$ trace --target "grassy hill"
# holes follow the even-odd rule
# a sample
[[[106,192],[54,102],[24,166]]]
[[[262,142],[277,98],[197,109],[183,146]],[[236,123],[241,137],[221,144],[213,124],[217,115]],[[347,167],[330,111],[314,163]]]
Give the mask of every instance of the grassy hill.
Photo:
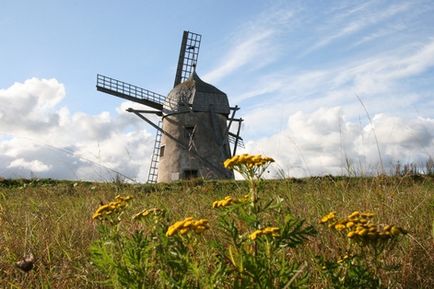
[[[97,208],[113,199],[117,195],[130,195],[134,197],[125,211],[125,219],[144,208],[157,207],[165,210],[172,221],[191,216],[208,219],[211,229],[217,221],[215,211],[211,206],[212,202],[227,196],[243,196],[248,190],[247,183],[242,181],[209,181],[195,180],[169,184],[147,185],[116,183],[103,183],[39,180],[4,180],[0,180],[0,288],[110,288],[107,278],[90,260],[90,245],[100,237],[96,228],[97,224],[91,217]],[[332,210],[343,216],[357,210],[374,212],[377,222],[387,224],[397,224],[409,231],[392,250],[381,257],[381,266],[385,269],[379,272],[383,286],[391,288],[434,288],[434,248],[433,243],[434,199],[434,178],[427,176],[405,176],[401,177],[361,177],[357,178],[335,177],[272,180],[261,182],[260,189],[262,198],[278,201],[282,206],[281,210],[272,212],[265,216],[271,222],[280,214],[290,213],[316,229],[317,233],[296,249],[288,251],[302,266],[304,273],[308,273],[308,288],[328,288],[331,282],[324,276],[316,257],[321,256],[330,259],[338,259],[341,254],[336,234],[318,223],[320,218]],[[34,268],[26,273],[16,267],[15,263],[30,252],[35,256]],[[204,234],[204,241],[219,237],[218,227],[215,232]],[[133,232],[138,226],[128,221],[124,227],[127,232]]]

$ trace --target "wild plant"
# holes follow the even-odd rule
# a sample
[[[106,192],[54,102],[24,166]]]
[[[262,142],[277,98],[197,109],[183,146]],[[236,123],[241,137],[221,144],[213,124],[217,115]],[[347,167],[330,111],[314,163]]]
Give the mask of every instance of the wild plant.
[[[116,288],[203,288],[202,275],[197,273],[201,269],[196,259],[191,257],[195,254],[195,246],[199,241],[197,235],[209,228],[206,219],[195,220],[190,217],[175,223],[170,226],[165,211],[159,208],[145,209],[135,214],[130,219],[122,220],[127,205],[125,199],[130,201],[131,197],[116,196],[115,200],[98,208],[92,218],[99,222],[97,226],[101,236],[91,247],[92,262],[107,276],[107,283]],[[132,232],[122,231],[122,224],[127,226],[127,222],[130,227],[135,225],[136,229]]]
[[[305,264],[301,265],[292,259],[292,250],[305,242],[307,238],[315,233],[313,226],[304,226],[304,221],[296,218],[289,213],[283,211],[280,197],[274,200],[267,197],[260,187],[262,175],[274,160],[267,157],[243,154],[229,159],[224,163],[226,168],[236,170],[248,180],[249,190],[245,197],[237,198],[228,196],[222,200],[215,201],[212,205],[218,212],[217,224],[210,224],[207,219],[188,217],[171,223],[164,211],[158,208],[146,209],[132,216],[130,221],[139,223],[133,233],[121,231],[122,219],[129,197],[116,197],[115,200],[97,209],[93,217],[97,221],[101,237],[91,247],[92,261],[107,277],[107,281],[115,288],[292,288],[301,288],[307,286],[307,272]],[[212,230],[214,237],[203,235]],[[267,221],[272,215],[273,221]]]
[[[274,160],[260,155],[253,155],[243,154],[227,160],[224,164],[226,168],[238,171],[249,183],[249,193],[240,198],[228,196],[221,200],[215,201],[212,205],[219,213],[218,224],[223,233],[221,239],[215,245],[222,261],[225,265],[226,272],[225,284],[230,288],[300,288],[307,285],[307,271],[291,257],[291,250],[304,243],[308,237],[314,235],[315,231],[312,226],[304,226],[304,221],[296,218],[289,213],[283,211],[281,198],[273,199],[267,198],[266,194],[260,190],[260,186],[263,174]],[[274,221],[268,221],[271,217]]]
[[[387,269],[383,262],[382,257],[395,247],[401,236],[407,234],[406,230],[395,225],[381,224],[374,222],[374,218],[375,214],[371,212],[363,212],[355,211],[343,218],[337,218],[335,210],[322,217],[319,222],[335,233],[341,250],[337,253],[341,256],[338,260],[327,260],[323,257],[318,258],[322,264],[325,275],[329,278],[332,288],[385,288],[380,276],[380,272]]]

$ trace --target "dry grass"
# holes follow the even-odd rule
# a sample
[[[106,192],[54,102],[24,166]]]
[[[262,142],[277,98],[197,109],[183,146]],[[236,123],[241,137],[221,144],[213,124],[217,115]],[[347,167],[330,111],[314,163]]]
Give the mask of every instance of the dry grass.
[[[0,288],[106,288],[103,279],[89,262],[89,244],[98,237],[90,216],[99,204],[119,194],[133,195],[135,199],[130,211],[137,211],[143,207],[159,207],[167,209],[174,220],[188,216],[209,217],[211,225],[215,217],[210,205],[212,201],[228,195],[244,195],[247,185],[242,182],[212,182],[194,181],[163,185],[133,185],[114,183],[81,183],[46,181],[2,180],[0,186]],[[265,197],[282,198],[286,209],[311,224],[317,224],[319,217],[332,210],[345,214],[355,210],[364,210],[376,212],[378,222],[397,224],[411,231],[393,252],[389,253],[385,259],[386,265],[401,264],[383,276],[390,288],[434,288],[434,254],[433,239],[434,179],[430,177],[407,177],[337,178],[331,177],[269,181],[263,183],[262,191]],[[317,226],[319,234],[313,238],[300,250],[294,253],[297,258],[308,261],[312,288],[323,288],[327,285],[317,270],[314,258],[319,254],[335,257],[336,251],[333,235]],[[31,252],[36,256],[35,268],[26,274],[13,265],[25,254]]]

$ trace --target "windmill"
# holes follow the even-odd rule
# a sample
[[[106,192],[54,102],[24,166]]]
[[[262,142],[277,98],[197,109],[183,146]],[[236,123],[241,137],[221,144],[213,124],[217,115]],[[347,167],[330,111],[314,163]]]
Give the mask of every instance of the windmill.
[[[148,177],[148,183],[166,182],[199,177],[210,179],[234,178],[233,172],[228,170],[223,167],[224,160],[234,155],[238,147],[243,146],[243,141],[240,135],[240,130],[243,119],[234,117],[239,108],[239,106],[231,107],[226,94],[217,88],[201,80],[196,72],[196,68],[201,39],[201,35],[184,30],[182,40],[175,79],[173,88],[166,97],[160,94],[103,75],[97,74],[97,90],[106,93],[141,104],[151,109],[139,110],[130,108],[126,111],[133,113],[156,129],[156,134]],[[152,114],[157,116],[161,119],[156,123],[149,118]]]

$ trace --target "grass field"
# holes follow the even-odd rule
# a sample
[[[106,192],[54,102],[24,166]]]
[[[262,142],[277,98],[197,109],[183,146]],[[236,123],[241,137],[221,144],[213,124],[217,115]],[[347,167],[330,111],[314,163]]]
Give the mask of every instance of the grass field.
[[[240,181],[188,181],[171,184],[143,185],[116,183],[100,183],[39,180],[0,180],[0,288],[110,288],[105,276],[91,264],[89,246],[99,238],[95,224],[91,217],[96,208],[112,199],[116,195],[131,195],[135,198],[126,209],[129,216],[145,207],[157,207],[165,209],[171,219],[176,220],[191,216],[209,219],[211,229],[216,221],[215,211],[211,207],[212,202],[228,195],[243,196],[247,189],[247,183]],[[320,217],[333,210],[343,214],[348,214],[355,210],[373,211],[379,223],[398,224],[409,231],[396,246],[382,258],[383,265],[389,269],[380,274],[385,288],[434,288],[434,245],[433,241],[434,201],[434,178],[427,176],[405,176],[400,177],[329,177],[264,181],[261,185],[261,194],[271,199],[281,198],[283,209],[304,220],[315,227],[318,233],[291,253],[295,259],[304,264],[303,270],[309,273],[309,288],[328,288],[330,284],[321,273],[321,269],[314,258],[319,255],[329,258],[338,258],[338,244],[335,234],[317,224]],[[35,267],[26,273],[16,267],[15,263],[28,253],[35,255]],[[217,233],[205,235],[205,239],[219,237]],[[131,225],[126,229],[132,231],[136,228]],[[269,214],[270,221],[277,217]]]

